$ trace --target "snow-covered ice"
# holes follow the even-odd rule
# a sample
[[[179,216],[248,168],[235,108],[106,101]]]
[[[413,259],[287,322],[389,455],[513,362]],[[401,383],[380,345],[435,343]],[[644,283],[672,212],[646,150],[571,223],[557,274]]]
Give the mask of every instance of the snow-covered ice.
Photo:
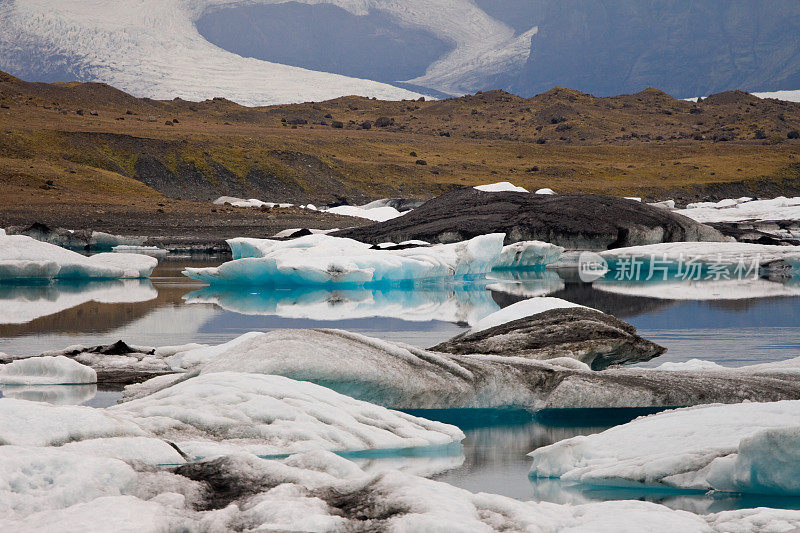
[[[800,400],[767,403],[744,403],[679,409],[641,418],[594,435],[575,437],[532,451],[531,476],[555,477],[584,484],[622,486],[637,484],[700,491],[715,490],[751,493],[800,494]]]
[[[744,197],[735,199],[728,199],[717,202],[707,202],[688,204],[686,209],[678,210],[676,212],[702,223],[756,221],[800,220],[800,197],[778,197],[773,199],[759,200]]]
[[[281,454],[322,449],[335,451],[444,445],[460,441],[465,436],[457,427],[412,416],[348,397],[321,386],[280,376],[233,372],[215,372],[193,377],[143,397],[107,408],[106,412],[132,421],[157,436],[175,442],[181,450],[191,456],[207,456],[242,451],[264,455]]]
[[[784,261],[794,269],[800,270],[800,246],[785,246],[730,242],[671,242],[614,249],[600,252],[600,256],[607,261],[612,270],[624,269],[627,277],[622,279],[644,279],[653,272],[657,280],[668,272],[681,268],[690,274],[689,270],[693,264],[706,266],[713,265],[722,267],[718,279],[726,279],[738,269],[742,277],[756,278],[760,267],[775,261]]]
[[[556,194],[554,190],[550,188],[541,188],[537,190],[536,189],[535,194],[552,195]]]
[[[386,221],[397,217],[403,214],[395,208],[390,206],[385,206],[370,208],[366,208],[363,206],[357,206],[343,205],[326,209],[324,211],[334,214],[368,219],[378,222]]]
[[[234,259],[218,267],[184,269],[184,275],[212,284],[266,285],[282,287],[337,284],[350,285],[364,285],[387,284],[459,277],[488,272],[495,268],[529,267],[542,266],[557,259],[563,249],[534,240],[503,247],[504,234],[486,234],[458,243],[387,250],[373,249],[368,245],[355,240],[316,234],[287,241],[241,238],[228,240]]]
[[[517,186],[509,182],[497,182],[497,183],[475,186],[474,189],[479,190],[485,192],[524,192],[526,193],[530,191],[522,187]]]
[[[64,356],[46,356],[15,360],[6,364],[0,365],[0,385],[45,385],[88,384],[97,383],[97,376],[95,370]]]
[[[87,257],[72,251],[22,235],[0,236],[0,281],[27,279],[97,279],[143,278],[150,276],[157,263],[157,259],[142,254],[110,253],[103,253]]]
[[[472,326],[472,332],[479,332],[509,322],[554,309],[581,307],[586,307],[559,298],[551,297],[534,297],[514,303],[483,318]]]

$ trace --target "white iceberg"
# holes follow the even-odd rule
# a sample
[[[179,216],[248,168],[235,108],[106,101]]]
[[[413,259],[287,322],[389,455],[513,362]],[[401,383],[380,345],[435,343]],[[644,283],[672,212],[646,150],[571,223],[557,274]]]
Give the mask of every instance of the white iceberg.
[[[755,279],[751,276],[745,279],[699,280],[673,280],[648,282],[644,281],[618,281],[606,278],[602,278],[594,282],[592,286],[595,290],[616,294],[667,300],[732,300],[777,297],[794,297],[800,295],[800,284],[796,283],[794,279],[790,282],[782,281],[774,281],[762,278]]]
[[[381,222],[396,218],[403,214],[395,208],[390,206],[384,206],[369,208],[366,206],[357,206],[344,205],[325,209],[324,211],[334,214],[368,219],[377,222]]]
[[[472,326],[472,332],[477,332],[492,328],[499,325],[544,312],[554,309],[581,307],[586,307],[559,298],[551,297],[535,297],[520,301],[497,311],[483,318]]]
[[[146,396],[107,408],[106,412],[132,421],[153,435],[175,442],[180,449],[191,456],[207,456],[242,451],[263,455],[282,454],[321,449],[334,451],[347,450],[389,449],[451,444],[464,438],[464,434],[456,427],[423,419],[350,398],[315,384],[297,381],[280,376],[232,372],[204,374],[175,384]]]
[[[93,369],[64,356],[45,356],[16,360],[0,366],[0,385],[41,385],[92,384],[97,382],[97,374]]]
[[[537,190],[536,189],[535,194],[551,195],[555,195],[556,194],[554,190],[550,188],[541,188]]]
[[[673,272],[685,273],[688,279],[696,279],[691,276],[699,275],[701,279],[730,279],[731,275],[739,279],[758,277],[759,269],[776,261],[783,261],[796,270],[800,270],[800,246],[789,246],[769,245],[735,242],[671,242],[606,250],[599,254],[608,264],[611,270],[623,272],[622,280],[639,279],[663,279]],[[701,266],[703,270],[692,270]],[[706,268],[713,268],[709,273]]]
[[[754,200],[750,198],[745,197],[736,199],[728,199],[717,202],[707,202],[688,204],[686,209],[678,210],[676,212],[702,223],[735,222],[752,221],[756,222],[763,221],[793,220],[800,221],[800,197],[781,197],[765,200]]]
[[[800,495],[800,401],[782,401],[769,403],[745,403],[688,408],[665,412],[638,419],[595,435],[575,437],[532,451],[531,476],[554,477],[590,485],[628,486],[632,484],[695,491],[715,490],[750,493],[787,494]]]
[[[526,193],[530,191],[522,187],[516,186],[509,182],[497,182],[497,183],[475,186],[474,189],[485,192],[522,192]]]
[[[140,254],[110,253],[103,253],[87,257],[72,251],[22,235],[0,236],[0,282],[25,279],[100,279],[145,278],[151,274],[158,262],[155,258]]]
[[[495,268],[510,268],[542,266],[557,259],[562,248],[536,241],[529,241],[503,247],[504,233],[479,236],[464,242],[390,250],[373,249],[370,245],[349,239],[317,234],[286,241],[262,239],[231,239],[229,243],[234,259],[218,267],[200,268],[187,268],[183,273],[189,277],[213,284],[236,284],[265,285],[282,287],[335,284],[358,285],[389,284],[458,277],[488,272]]]

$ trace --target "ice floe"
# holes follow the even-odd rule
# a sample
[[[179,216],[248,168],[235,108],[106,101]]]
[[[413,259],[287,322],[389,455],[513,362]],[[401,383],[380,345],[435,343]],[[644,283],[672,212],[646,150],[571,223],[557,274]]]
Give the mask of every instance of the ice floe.
[[[346,450],[389,449],[448,444],[459,441],[465,437],[457,427],[408,415],[344,396],[324,387],[279,376],[234,372],[217,372],[204,374],[182,381],[146,396],[107,408],[106,412],[132,421],[152,434],[175,442],[181,450],[191,456],[207,456],[246,450],[261,455],[281,454],[322,449],[335,451]]]
[[[0,282],[29,279],[99,279],[144,278],[149,276],[157,264],[157,259],[145,255],[117,253],[102,253],[88,257],[69,250],[22,235],[0,236]]]
[[[76,384],[90,384],[98,382],[95,370],[64,356],[45,356],[16,360],[0,366],[0,385],[53,385]]]
[[[746,279],[698,280],[636,281],[622,281],[606,278],[594,281],[592,286],[595,290],[622,295],[669,300],[731,300],[776,297],[788,297],[800,295],[800,285],[795,279],[789,280],[772,280],[761,278],[754,279],[752,276]]]
[[[369,245],[350,239],[317,234],[286,241],[262,239],[233,239],[229,241],[234,259],[218,267],[184,269],[184,275],[212,284],[234,284],[278,286],[325,285],[329,284],[362,285],[387,284],[459,277],[488,272],[495,268],[511,268],[543,266],[560,256],[561,248],[537,241],[528,241],[503,247],[504,234],[480,235],[470,240],[456,243],[386,250],[374,249]]]
[[[800,269],[800,246],[785,246],[732,242],[672,242],[622,248],[604,251],[599,254],[608,264],[612,270],[623,270],[625,275],[620,279],[665,279],[670,271],[685,272],[688,280],[694,275],[704,276],[696,279],[729,279],[732,275],[737,278],[757,278],[760,268],[769,267],[772,262],[782,262],[794,269]],[[697,267],[705,270],[693,270]]]
[[[722,200],[718,202],[705,202],[688,204],[686,209],[678,210],[676,212],[702,223],[727,222],[754,221],[800,220],[800,197],[778,197],[773,199],[757,200],[746,197]]]
[[[403,214],[395,208],[390,206],[385,206],[369,208],[365,206],[357,206],[344,205],[325,209],[326,212],[339,215],[363,218],[378,222],[381,222],[395,218]]]
[[[713,490],[752,493],[800,495],[800,401],[782,401],[770,403],[745,403],[686,408],[644,417],[595,435],[575,437],[535,450],[532,454],[531,476],[556,477],[585,484],[620,486],[635,484],[698,491]]]
[[[473,325],[471,329],[473,333],[479,332],[506,323],[554,309],[570,308],[583,306],[559,298],[547,297],[537,297],[520,301],[495,312],[483,318]]]
[[[475,186],[474,189],[485,192],[521,192],[528,193],[529,191],[523,187],[517,186],[509,182],[497,182],[497,183]]]

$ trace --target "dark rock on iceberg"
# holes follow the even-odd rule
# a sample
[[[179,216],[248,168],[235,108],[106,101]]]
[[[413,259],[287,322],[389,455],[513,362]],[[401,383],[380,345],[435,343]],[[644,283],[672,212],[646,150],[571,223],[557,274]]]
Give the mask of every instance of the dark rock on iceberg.
[[[338,231],[332,234],[374,244],[390,241],[399,242],[418,239],[433,242],[449,243],[467,240],[478,235],[493,233],[506,233],[506,244],[526,240],[546,241],[569,249],[587,249],[600,250],[655,243],[689,241],[724,241],[723,235],[714,229],[683,216],[640,202],[608,196],[581,194],[557,195],[541,195],[518,192],[486,192],[471,188],[463,188],[440,195],[405,215],[385,222]]]
[[[664,353],[666,349],[637,335],[633,326],[610,315],[589,308],[561,308],[547,311],[476,332],[466,332],[431,348],[432,351],[456,354],[483,354],[527,357],[541,360],[569,356],[588,364],[594,370],[601,370],[613,365],[647,361]]]

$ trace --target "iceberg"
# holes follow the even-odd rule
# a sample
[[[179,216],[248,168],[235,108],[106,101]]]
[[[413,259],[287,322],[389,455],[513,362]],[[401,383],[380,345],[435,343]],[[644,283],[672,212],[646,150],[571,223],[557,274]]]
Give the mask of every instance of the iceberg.
[[[18,359],[0,366],[0,385],[53,385],[76,384],[92,384],[97,382],[97,374],[93,369],[64,356],[45,356],[23,359]]]
[[[401,216],[403,214],[395,208],[391,206],[383,206],[375,207],[344,205],[325,209],[324,211],[333,214],[362,218],[378,222],[382,222],[388,220]]]
[[[769,268],[773,262],[787,265],[794,270],[800,270],[800,246],[787,246],[732,242],[671,242],[614,249],[600,252],[600,257],[606,261],[610,270],[619,272],[621,280],[642,279],[667,279],[674,276],[676,271],[685,275],[684,279],[729,279],[733,276],[743,279],[757,278],[761,268]]]
[[[708,280],[660,280],[652,282],[644,281],[616,281],[607,277],[595,281],[591,286],[596,290],[609,293],[666,300],[732,300],[777,297],[794,297],[800,295],[800,285],[794,278],[788,281],[759,278]]]
[[[309,235],[288,241],[279,241],[263,239],[232,239],[229,243],[234,259],[218,267],[185,269],[183,273],[188,277],[212,284],[239,284],[283,287],[336,284],[357,286],[362,285],[415,283],[427,280],[461,278],[490,271],[494,268],[512,268],[542,266],[557,259],[561,252],[561,248],[536,241],[517,243],[508,247],[503,246],[504,234],[498,233],[479,236],[459,243],[386,250],[377,249],[355,240],[319,234]]]
[[[687,204],[686,209],[678,210],[676,212],[702,223],[756,221],[800,220],[800,197],[789,198],[781,196],[773,199],[760,200],[744,197],[736,199],[728,199],[717,202],[704,202]]]
[[[520,301],[495,312],[483,318],[473,325],[471,329],[472,334],[485,330],[510,322],[541,313],[555,309],[575,308],[576,307],[584,308],[586,307],[559,298],[549,297],[537,297]]]
[[[497,183],[481,185],[473,187],[474,189],[485,192],[521,192],[528,193],[529,191],[522,187],[516,186],[509,182],[497,182]]]
[[[0,282],[19,281],[27,279],[100,279],[145,278],[149,276],[157,264],[157,259],[142,254],[112,253],[103,253],[87,257],[72,251],[22,235],[0,236]]]
[[[594,435],[575,437],[535,450],[532,454],[531,476],[554,477],[590,485],[626,486],[635,485],[704,492],[710,490],[750,493],[796,495],[800,493],[800,400],[763,403],[744,403],[679,409],[641,418]]]
[[[313,450],[349,451],[375,449],[391,449],[452,444],[464,439],[464,434],[454,426],[426,420],[348,397],[312,383],[297,381],[280,376],[225,371],[203,374],[174,384],[143,397],[107,408],[106,412],[135,423],[152,435],[172,441],[186,454],[200,457],[245,451],[261,455],[285,454]]]

